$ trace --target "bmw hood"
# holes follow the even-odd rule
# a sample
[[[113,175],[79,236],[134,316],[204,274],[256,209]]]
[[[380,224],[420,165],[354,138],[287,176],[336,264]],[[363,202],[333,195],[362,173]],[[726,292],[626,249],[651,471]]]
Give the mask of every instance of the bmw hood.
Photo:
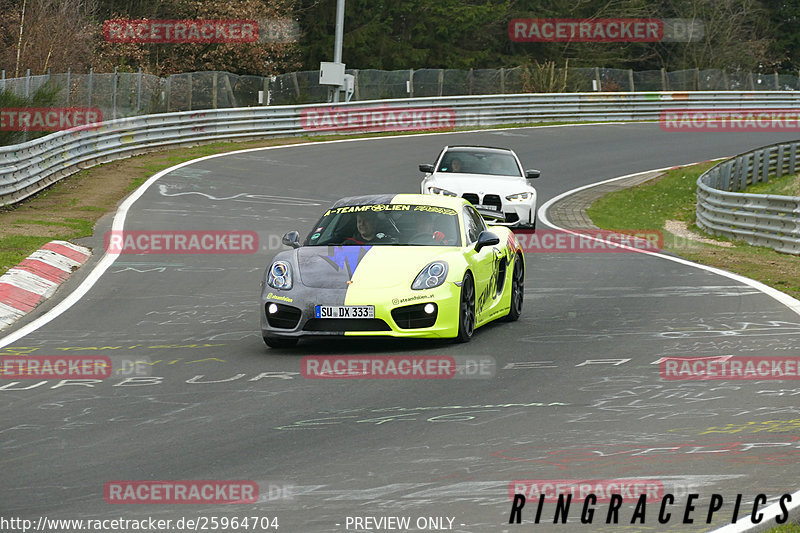
[[[461,196],[464,192],[497,194],[503,196],[524,192],[534,192],[534,188],[523,178],[507,176],[488,176],[477,174],[438,174],[425,185],[439,187],[448,190]]]
[[[429,263],[438,259],[447,260],[448,248],[437,246],[401,246],[381,245],[373,246],[364,245],[360,246],[305,246],[295,249],[299,280],[304,286],[312,288],[333,288],[348,289],[350,280],[354,287],[365,289],[398,286],[409,287],[419,272]]]

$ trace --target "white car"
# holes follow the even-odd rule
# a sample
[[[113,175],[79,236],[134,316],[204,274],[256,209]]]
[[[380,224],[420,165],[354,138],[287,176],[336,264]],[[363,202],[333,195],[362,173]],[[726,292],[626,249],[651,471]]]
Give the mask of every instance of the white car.
[[[529,180],[538,178],[541,173],[537,170],[524,170],[517,156],[512,150],[504,148],[473,146],[447,146],[442,149],[434,165],[428,164],[420,164],[418,169],[426,174],[421,183],[421,193],[428,194],[462,197],[470,202],[484,214],[494,214],[492,224],[524,228],[535,228],[536,218],[537,193],[535,188],[530,185]]]

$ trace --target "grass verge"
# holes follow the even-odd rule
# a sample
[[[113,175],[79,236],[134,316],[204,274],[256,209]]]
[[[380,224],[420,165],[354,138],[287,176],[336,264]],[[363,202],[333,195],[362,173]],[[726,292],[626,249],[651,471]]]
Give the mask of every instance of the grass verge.
[[[749,277],[800,299],[800,262],[797,256],[777,252],[769,248],[755,246],[707,234],[695,225],[696,179],[715,163],[702,163],[669,171],[660,177],[638,186],[610,193],[594,202],[586,212],[595,224],[604,229],[640,229],[661,230],[664,234],[664,249],[695,262],[720,268]],[[666,221],[682,221],[690,232],[714,242],[709,244],[695,240],[680,233],[673,233],[665,229]]]

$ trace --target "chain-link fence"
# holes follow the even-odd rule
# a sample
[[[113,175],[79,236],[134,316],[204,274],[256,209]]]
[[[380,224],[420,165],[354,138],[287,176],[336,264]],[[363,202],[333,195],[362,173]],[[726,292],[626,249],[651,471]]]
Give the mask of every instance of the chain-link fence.
[[[353,76],[352,101],[397,98],[545,92],[634,92],[651,91],[800,90],[800,77],[795,75],[755,73],[736,71],[694,69],[669,72],[662,70],[640,71],[600,68],[555,68],[552,63],[525,67],[465,70],[449,69],[428,69],[387,71],[370,69],[346,71]],[[137,72],[47,74],[7,79],[2,70],[0,88],[28,97],[46,82],[59,89],[57,106],[95,107],[102,110],[104,119],[152,113],[266,105],[286,105],[327,102],[329,94],[328,88],[319,84],[319,71],[302,71],[267,77],[233,74],[225,72],[199,72],[178,74],[163,78]]]

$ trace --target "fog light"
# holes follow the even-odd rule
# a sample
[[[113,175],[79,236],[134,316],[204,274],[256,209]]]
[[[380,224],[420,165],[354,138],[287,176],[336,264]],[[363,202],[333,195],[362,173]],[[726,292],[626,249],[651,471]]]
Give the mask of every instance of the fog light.
[[[435,306],[431,303],[429,303],[425,305],[424,309],[425,313],[429,314],[433,314],[435,310]]]
[[[268,311],[270,314],[274,314],[278,312],[278,307],[275,303],[271,303],[268,307]]]

